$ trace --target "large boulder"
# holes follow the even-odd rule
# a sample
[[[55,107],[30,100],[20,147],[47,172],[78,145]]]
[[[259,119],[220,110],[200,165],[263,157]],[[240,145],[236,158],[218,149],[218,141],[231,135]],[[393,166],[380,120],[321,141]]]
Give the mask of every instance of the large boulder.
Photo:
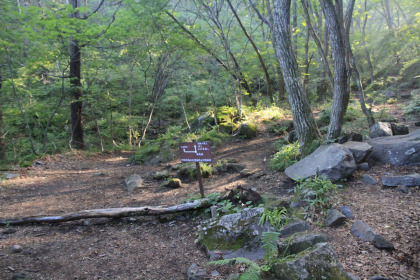
[[[382,137],[371,140],[367,142],[374,148],[368,159],[373,161],[377,161],[390,164],[394,166],[420,166],[420,130],[417,130],[409,134],[397,136],[387,137]]]
[[[208,112],[205,113],[197,118],[190,124],[190,128],[192,132],[196,132],[195,131],[204,127],[206,123],[209,123],[213,121],[213,119],[210,113]]]
[[[307,157],[291,166],[285,169],[285,174],[294,180],[298,180],[316,176],[316,175],[325,177],[333,181],[339,180],[347,177],[353,173],[357,168],[353,155],[348,148],[340,144],[332,143],[334,144],[324,145],[320,146],[317,150]]]
[[[351,279],[344,270],[335,252],[326,242],[316,244],[315,246],[297,255],[293,258],[288,258],[282,259],[273,265],[273,269],[276,279],[289,280],[317,280],[321,279],[330,280],[349,280]]]
[[[390,123],[386,122],[379,122],[370,127],[370,138],[375,138],[387,136],[391,136],[393,135],[392,131],[392,127]]]
[[[371,152],[372,150],[372,146],[364,142],[349,141],[343,144],[343,145],[347,147],[352,153],[356,163],[360,163],[364,161]]]
[[[386,187],[391,187],[406,186],[404,187],[420,186],[420,174],[416,173],[413,174],[400,176],[389,176],[383,177],[381,178],[382,182],[382,185]]]
[[[277,242],[278,252],[280,256],[293,255],[301,252],[309,248],[314,246],[319,243],[327,242],[328,237],[326,235],[317,233],[301,233],[294,235],[291,239],[284,240]]]
[[[210,260],[223,259],[227,259],[237,257],[244,257],[254,261],[264,258],[265,250],[261,246],[261,234],[264,232],[270,232],[275,231],[275,228],[268,224],[260,225],[259,222],[261,214],[264,212],[264,208],[245,208],[242,212],[223,216],[219,218],[213,218],[202,222],[200,234],[202,237],[201,242],[205,248]]]
[[[238,129],[237,135],[248,139],[253,138],[257,136],[257,129],[256,125],[249,123],[245,122],[240,125]]]

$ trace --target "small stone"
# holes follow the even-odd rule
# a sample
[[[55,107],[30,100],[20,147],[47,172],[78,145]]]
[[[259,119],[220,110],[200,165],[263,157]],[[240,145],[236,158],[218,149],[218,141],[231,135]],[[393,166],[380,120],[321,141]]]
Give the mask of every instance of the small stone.
[[[371,277],[370,276],[369,280],[389,280],[389,279],[380,275],[375,275]]]
[[[206,270],[201,268],[195,263],[194,263],[188,268],[187,275],[187,279],[190,280],[201,280],[206,278],[207,276]]]
[[[5,179],[7,180],[15,178],[19,176],[18,174],[10,173],[5,173],[4,176]]]
[[[1,233],[6,234],[12,234],[16,233],[16,230],[12,228],[8,228]]]
[[[216,270],[214,270],[211,272],[211,276],[213,277],[216,277],[220,275]]]
[[[159,171],[155,173],[154,172],[153,178],[156,180],[162,180],[167,178],[170,177],[170,174],[168,170],[161,170],[163,171]]]
[[[351,228],[351,232],[354,236],[358,237],[367,242],[372,242],[377,234],[366,224],[362,221],[360,220],[356,220],[354,224],[353,224]]]
[[[395,249],[393,244],[392,243],[388,241],[380,235],[375,235],[373,242],[373,244],[376,248],[386,250],[393,250]]]
[[[162,187],[173,189],[182,187],[182,183],[181,180],[176,178],[172,178],[161,184],[161,188]]]
[[[131,166],[131,164],[127,164],[124,166],[129,167]]]
[[[292,235],[296,233],[305,231],[310,230],[310,227],[306,222],[302,221],[295,221],[297,222],[293,222],[281,228],[279,231],[280,234],[279,237],[286,237]]]
[[[369,171],[370,169],[369,164],[366,162],[362,163],[361,163],[357,165],[357,168],[362,171]]]
[[[375,179],[368,174],[364,174],[363,177],[363,181],[368,184],[370,185],[374,185],[378,183]]]
[[[347,272],[347,274],[350,279],[351,280],[361,280],[361,278],[349,272]]]
[[[11,279],[14,280],[32,280],[33,278],[29,273],[25,272],[17,272],[19,273],[14,273]]]
[[[348,218],[349,218],[353,219],[354,217],[354,216],[349,206],[344,206],[340,207],[340,210],[342,214]]]
[[[409,187],[416,186],[420,186],[420,174],[416,173],[410,175],[396,176],[381,177],[383,187],[384,186],[389,187],[404,186]]]
[[[347,219],[347,217],[340,212],[335,209],[330,209],[327,211],[327,215],[323,225],[331,227],[342,225]]]
[[[407,187],[405,186],[399,186],[396,190],[403,193],[407,194],[409,192]]]
[[[240,171],[240,175],[243,177],[248,177],[254,174],[253,173],[250,169],[242,169],[244,170]]]
[[[126,190],[130,192],[136,188],[141,188],[143,185],[143,181],[141,176],[136,174],[133,174],[125,179],[125,184]]]
[[[12,247],[12,251],[15,253],[20,253],[22,251],[22,247],[19,245],[13,245]]]

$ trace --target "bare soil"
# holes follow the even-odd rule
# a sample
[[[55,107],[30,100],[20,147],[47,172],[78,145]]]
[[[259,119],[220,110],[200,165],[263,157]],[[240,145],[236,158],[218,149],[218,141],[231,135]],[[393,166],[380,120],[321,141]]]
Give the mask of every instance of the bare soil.
[[[193,262],[210,272],[216,270],[221,274],[210,279],[226,279],[229,274],[244,269],[238,266],[227,268],[206,266],[207,257],[196,243],[196,230],[201,218],[193,214],[187,213],[173,218],[161,219],[153,217],[135,217],[116,220],[95,220],[71,222],[52,225],[35,225],[0,228],[0,279],[10,279],[14,273],[25,271],[37,279],[186,279],[186,271]],[[19,170],[19,177],[2,183],[0,187],[0,217],[5,218],[57,214],[86,209],[114,207],[172,205],[199,194],[197,182],[183,183],[182,188],[170,190],[159,187],[161,182],[152,179],[152,173],[166,166],[129,166],[127,160],[131,152],[88,155],[78,154],[58,155],[41,159],[42,164]],[[392,189],[384,189],[379,185],[368,185],[362,181],[363,172],[356,172],[353,177],[344,183],[345,187],[338,195],[341,204],[350,206],[356,218],[362,220],[395,245],[396,250],[390,252],[377,249],[369,243],[363,242],[351,235],[350,230],[353,220],[338,228],[323,228],[312,223],[313,230],[329,233],[330,241],[346,270],[366,279],[377,274],[393,279],[420,279],[419,268],[419,251],[420,201],[419,188],[410,188],[408,195]],[[279,137],[261,135],[253,140],[232,140],[213,151],[214,161],[224,158],[234,158],[261,176],[244,178],[235,172],[203,180],[206,194],[233,188],[239,184],[245,187],[254,188],[259,192],[279,197],[287,197],[291,186],[284,174],[267,169],[267,162],[274,151],[272,143]],[[375,165],[368,173],[377,180],[386,173],[407,174],[420,171],[418,167],[407,167],[397,168],[384,165]],[[129,192],[124,189],[124,179],[133,173],[144,177],[145,187]],[[19,245],[22,250],[14,253],[13,245]],[[180,163],[176,160],[171,164]]]

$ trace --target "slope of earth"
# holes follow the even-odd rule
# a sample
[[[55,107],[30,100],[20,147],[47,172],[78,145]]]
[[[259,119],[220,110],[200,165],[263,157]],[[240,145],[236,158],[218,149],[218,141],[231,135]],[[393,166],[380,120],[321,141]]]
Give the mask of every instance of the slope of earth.
[[[220,274],[211,279],[226,279],[229,273],[241,270],[238,266],[227,268],[206,266],[207,258],[196,244],[196,228],[201,219],[191,214],[185,214],[170,220],[164,220],[151,217],[135,217],[116,220],[91,220],[71,222],[53,225],[19,226],[0,229],[0,279],[10,279],[15,272],[26,271],[37,279],[186,279],[187,268],[194,262],[208,271],[217,270]],[[0,188],[0,218],[6,218],[53,214],[98,208],[138,206],[167,206],[176,204],[187,198],[198,194],[197,182],[184,183],[182,188],[170,190],[159,187],[161,182],[152,179],[152,173],[166,166],[133,166],[126,164],[130,153],[100,154],[90,157],[81,154],[59,155],[42,159],[43,164],[20,170],[18,178],[3,182]],[[352,208],[357,219],[361,219],[395,245],[396,250],[392,252],[379,251],[369,243],[361,242],[350,234],[351,222],[340,228],[327,229],[312,225],[315,230],[327,232],[331,237],[331,242],[346,269],[365,279],[375,274],[380,274],[391,279],[420,279],[416,272],[419,268],[419,240],[420,200],[418,188],[411,188],[408,194],[400,193],[393,189],[383,189],[378,185],[368,186],[361,180],[364,173],[358,172],[345,183],[345,189],[338,194],[342,203]],[[254,188],[259,192],[281,197],[289,196],[291,186],[284,174],[269,170],[266,164],[273,152],[272,144],[278,137],[262,135],[252,140],[241,140],[233,139],[214,151],[214,161],[224,158],[234,158],[259,175],[245,178],[236,173],[229,173],[204,180],[206,194],[223,191],[240,185]],[[413,167],[396,169],[385,165],[376,165],[368,173],[378,180],[384,173],[405,174],[419,172],[419,168]],[[132,174],[140,174],[144,179],[144,187],[130,192],[124,191],[124,179]]]

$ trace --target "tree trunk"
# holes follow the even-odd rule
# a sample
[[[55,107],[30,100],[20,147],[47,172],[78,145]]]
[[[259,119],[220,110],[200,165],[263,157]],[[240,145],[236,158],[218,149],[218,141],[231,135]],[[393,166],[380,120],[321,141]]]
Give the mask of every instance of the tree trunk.
[[[279,61],[289,99],[290,106],[291,106],[294,124],[298,137],[301,151],[306,151],[307,146],[313,142],[312,141],[320,138],[320,134],[312,114],[307,97],[304,93],[303,84],[296,59],[292,50],[292,45],[290,33],[290,8],[291,0],[278,0],[274,2],[272,32],[275,37],[275,51]]]
[[[205,199],[198,200],[165,208],[161,207],[151,207],[147,206],[143,207],[109,208],[103,209],[84,210],[55,216],[35,216],[19,218],[13,218],[0,220],[0,226],[22,225],[27,224],[33,224],[54,223],[65,222],[84,219],[95,218],[119,218],[133,216],[156,216],[192,211],[213,206],[207,198]],[[221,201],[221,198],[217,199]]]
[[[334,80],[333,101],[330,118],[330,122],[327,135],[327,139],[335,139],[339,137],[342,129],[343,119],[349,100],[349,94],[347,91],[347,72],[345,47],[342,29],[342,21],[340,21],[333,4],[331,0],[319,0],[325,17],[329,35],[332,53],[334,68]]]
[[[1,97],[2,95],[2,90],[1,92],[2,84],[2,80],[1,67],[0,70],[0,162],[3,163],[5,162],[6,158],[6,149],[4,141],[5,134],[3,130],[3,121],[2,106],[3,102]]]
[[[77,149],[81,149],[85,148],[84,143],[83,123],[82,116],[82,102],[80,99],[82,95],[81,80],[81,52],[80,47],[77,40],[72,39],[69,44],[70,66],[70,72],[71,96],[72,100],[71,105],[71,116],[72,134],[72,138],[71,145]],[[73,10],[78,8],[78,0],[70,0],[69,3],[73,6]],[[78,12],[75,12],[70,15],[71,18],[78,17]]]
[[[230,0],[227,1],[227,2],[230,8],[238,22],[240,26],[246,37],[247,37],[251,44],[258,57],[261,66],[265,75],[268,88],[267,93],[270,99],[270,103],[274,103],[274,100],[272,90],[272,83],[270,77],[268,73],[268,70],[260,53],[256,45],[250,35],[245,28],[242,23],[242,22],[239,17]]]
[[[365,15],[363,19],[362,34],[362,45],[364,49],[366,56],[371,81],[369,82],[374,83],[374,79],[373,68],[371,60],[369,51],[366,45],[366,39],[365,41],[366,35],[366,28],[368,16],[367,11],[367,0],[365,0],[364,3],[364,9]]]

